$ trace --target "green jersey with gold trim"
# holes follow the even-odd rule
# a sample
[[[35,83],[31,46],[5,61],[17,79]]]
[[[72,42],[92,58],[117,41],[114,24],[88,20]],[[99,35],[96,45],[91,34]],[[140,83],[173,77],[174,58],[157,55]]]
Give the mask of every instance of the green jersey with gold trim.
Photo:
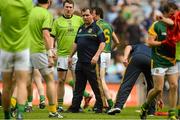
[[[175,49],[175,47],[170,49],[169,46],[165,45],[160,45],[162,46],[153,46],[152,49],[152,56],[153,64],[153,68],[161,67],[164,68],[173,66],[175,63],[175,55],[171,54],[170,50]],[[165,23],[164,23],[160,21],[156,21],[158,22],[154,22],[151,26],[148,31],[149,35],[152,36],[156,37],[155,41],[162,41],[166,39],[166,35],[167,35],[166,31],[166,27]]]
[[[103,20],[104,19],[99,19],[101,20],[96,21],[97,25],[103,30],[105,37],[106,40],[105,45],[104,52],[106,52],[110,53],[111,52],[112,40],[112,34],[113,30],[110,24]]]

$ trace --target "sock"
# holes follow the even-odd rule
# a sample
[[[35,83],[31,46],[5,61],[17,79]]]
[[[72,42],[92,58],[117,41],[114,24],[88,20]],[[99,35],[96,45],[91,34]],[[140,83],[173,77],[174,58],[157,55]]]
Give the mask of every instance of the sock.
[[[180,116],[180,109],[178,109],[178,116]]]
[[[17,103],[16,98],[12,97],[11,97],[11,105],[14,109],[16,106],[16,101]]]
[[[62,106],[63,104],[63,98],[59,98],[61,99],[58,99],[58,106]]]
[[[171,116],[175,116],[176,114],[176,110],[175,109],[171,109],[168,111],[170,117]]]
[[[4,112],[4,119],[10,119],[10,111],[6,110]]]
[[[28,96],[28,102],[32,102],[33,100],[33,96]]]
[[[17,104],[17,106],[18,114],[22,114],[23,113],[25,109],[25,105],[19,104]]]
[[[26,101],[25,106],[26,108],[28,105],[28,101]]]
[[[112,99],[108,99],[107,102],[108,102],[108,106],[111,108],[113,106],[113,102]]]
[[[75,82],[73,81],[75,80],[71,80],[67,83],[72,87],[74,87]],[[84,97],[88,97],[90,94],[85,91],[84,91],[83,95]]]
[[[32,102],[28,102],[28,106],[31,106],[32,108]]]
[[[32,104],[33,96],[28,96],[28,106],[32,106]]]
[[[83,96],[85,97],[89,97],[90,94],[88,92],[84,91]]]
[[[44,95],[40,95],[40,102],[45,101],[45,96]]]
[[[55,113],[57,110],[56,109],[56,105],[52,104],[49,104],[48,109],[49,112]]]
[[[142,106],[143,108],[147,110],[149,107],[149,105],[146,101]]]
[[[72,87],[74,87],[75,82],[73,81],[75,80],[71,80],[67,83]]]

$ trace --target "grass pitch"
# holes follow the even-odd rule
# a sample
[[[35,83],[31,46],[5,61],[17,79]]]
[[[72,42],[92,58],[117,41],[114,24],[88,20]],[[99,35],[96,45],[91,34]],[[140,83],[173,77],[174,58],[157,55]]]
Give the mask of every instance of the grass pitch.
[[[124,109],[123,109],[121,113],[120,114],[112,115],[108,115],[105,113],[100,114],[96,114],[92,111],[88,110],[88,107],[85,111],[84,109],[84,113],[63,113],[61,114],[65,117],[62,119],[67,120],[81,120],[79,119],[88,120],[96,120],[100,119],[103,120],[109,119],[110,120],[119,120],[117,119],[124,120],[136,120],[140,119],[139,117],[139,113],[135,111],[139,110],[139,107],[129,107]],[[28,120],[33,119],[33,120],[37,119],[41,119],[46,120],[44,119],[49,119],[48,116],[48,112],[47,107],[43,110],[40,109],[35,106],[34,108],[33,106],[33,112],[29,113],[25,113],[24,116],[25,120]],[[167,119],[167,116],[148,116],[148,119],[151,120],[160,120]],[[0,119],[3,119],[3,111],[1,107],[0,110]]]

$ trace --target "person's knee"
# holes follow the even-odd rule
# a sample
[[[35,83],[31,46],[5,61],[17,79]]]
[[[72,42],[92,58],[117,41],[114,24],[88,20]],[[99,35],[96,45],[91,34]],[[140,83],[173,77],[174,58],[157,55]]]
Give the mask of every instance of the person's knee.
[[[65,79],[61,78],[59,78],[58,84],[60,85],[64,85],[65,83]]]
[[[179,84],[174,83],[170,83],[170,90],[177,91],[178,85]]]
[[[154,89],[157,94],[161,94],[159,93],[163,92],[162,88],[157,87],[159,88],[154,88]]]

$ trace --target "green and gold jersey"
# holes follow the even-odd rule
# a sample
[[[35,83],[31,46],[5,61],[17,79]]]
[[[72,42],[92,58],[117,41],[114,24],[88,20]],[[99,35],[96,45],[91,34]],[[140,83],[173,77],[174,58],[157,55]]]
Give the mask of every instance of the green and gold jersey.
[[[180,61],[180,43],[179,41],[176,45],[176,60]]]
[[[81,17],[74,15],[70,18],[65,18],[65,16],[61,16],[54,21],[52,30],[51,34],[57,41],[57,52],[58,56],[66,56],[70,55],[72,48],[72,46],[74,42],[78,29],[83,23],[83,21]]]
[[[105,36],[106,42],[105,41],[106,44],[105,45],[104,52],[106,52],[110,53],[111,52],[112,40],[112,34],[113,30],[110,24],[108,23],[102,19],[101,19],[97,21],[96,20],[97,25],[103,30]]]
[[[53,21],[53,17],[48,10],[42,7],[37,7],[39,6],[35,7],[34,7],[31,12],[29,22],[30,20],[29,25],[29,27],[31,31],[32,40],[31,41],[31,53],[45,52],[46,51],[43,35],[42,31],[44,30],[42,29],[47,29],[51,30]]]
[[[11,52],[18,52],[23,50],[29,48],[30,35],[29,26],[28,28],[29,15],[31,10],[33,6],[32,0],[1,0],[0,7],[0,15],[2,18],[1,17],[2,36],[1,43],[0,45],[3,50]]]
[[[152,56],[153,64],[153,68],[161,67],[164,68],[173,66],[175,63],[175,56],[169,53],[171,52],[168,51],[171,51],[168,46],[164,45],[160,45],[162,46],[156,46],[152,47]],[[162,41],[166,39],[166,34],[167,36],[166,30],[166,26],[163,22],[157,21],[158,22],[154,22],[149,29],[148,33],[149,33],[150,36],[152,36],[156,37],[156,41]]]

